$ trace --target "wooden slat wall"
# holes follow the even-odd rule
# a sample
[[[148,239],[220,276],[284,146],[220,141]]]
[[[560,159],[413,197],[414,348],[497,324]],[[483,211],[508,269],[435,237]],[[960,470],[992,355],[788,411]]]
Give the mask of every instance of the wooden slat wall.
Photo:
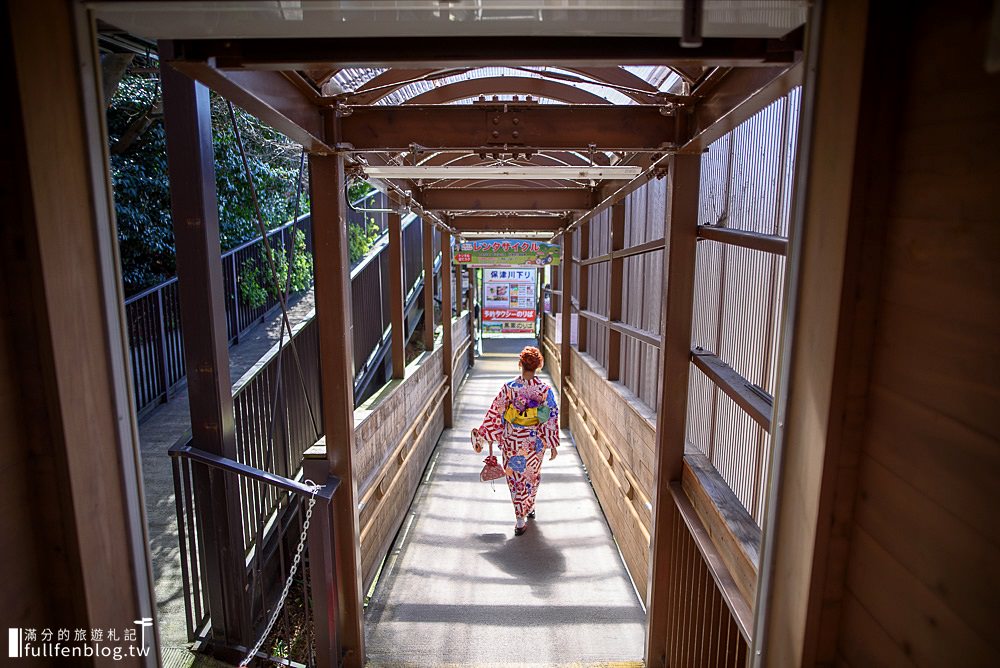
[[[782,311],[785,263],[784,257],[703,239],[698,246],[693,343],[713,352],[746,379],[770,394],[775,394],[779,330],[778,323]],[[801,91],[798,87],[713,143],[702,159],[699,223],[772,235],[787,236]],[[761,522],[770,435],[698,370],[692,370],[689,388],[688,438],[691,444],[710,459],[756,521]]]
[[[996,666],[995,632],[1000,626],[1000,524],[995,516],[1000,485],[1000,427],[996,417],[1000,396],[1000,220],[996,190],[1000,179],[1000,78],[982,69],[990,17],[989,3],[919,5],[906,38],[901,96],[892,104],[897,156],[888,174],[884,223],[885,239],[881,255],[882,278],[857,489],[838,648],[839,659],[848,665]],[[925,103],[946,81],[949,95],[938,104]]]
[[[598,263],[590,266],[589,281],[589,310],[605,316],[609,313],[609,295],[610,263]],[[610,249],[610,209],[599,213],[590,219],[590,248],[589,257],[594,257],[608,253]],[[587,352],[595,358],[603,368],[607,363],[608,335],[607,327],[603,324],[587,321],[588,333]]]
[[[661,291],[664,252],[661,250],[624,258],[623,322],[655,334],[662,334]],[[625,248],[664,238],[666,205],[666,179],[652,181],[628,196],[626,204]],[[648,406],[655,406],[662,381],[658,372],[660,365],[658,348],[624,335],[622,341],[622,382]]]

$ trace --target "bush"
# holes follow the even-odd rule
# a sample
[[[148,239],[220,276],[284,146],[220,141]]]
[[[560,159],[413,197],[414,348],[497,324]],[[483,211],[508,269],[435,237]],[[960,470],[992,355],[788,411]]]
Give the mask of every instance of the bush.
[[[351,223],[348,226],[349,248],[349,255],[350,263],[352,267],[359,263],[368,253],[381,234],[381,232],[374,218],[369,218],[366,230],[359,225]]]
[[[293,233],[294,258],[291,274],[288,274],[288,255],[283,244],[279,242],[272,245],[272,251],[277,274],[277,281],[273,277],[263,244],[260,245],[258,256],[247,259],[240,268],[240,297],[244,304],[254,309],[264,305],[269,297],[276,299],[285,286],[286,276],[289,281],[290,293],[296,293],[305,290],[312,284],[314,263],[312,254],[306,249],[304,232],[294,228]]]

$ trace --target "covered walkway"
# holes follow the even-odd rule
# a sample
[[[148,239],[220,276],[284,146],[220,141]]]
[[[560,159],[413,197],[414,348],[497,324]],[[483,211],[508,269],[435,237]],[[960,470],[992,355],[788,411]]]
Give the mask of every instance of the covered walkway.
[[[508,351],[526,344],[526,340],[485,340],[485,354],[477,360],[457,397],[454,427],[443,432],[406,519],[373,592],[366,611],[367,652],[370,666],[487,665],[642,665],[645,615],[570,435],[563,429],[557,460],[544,462],[536,519],[524,536],[514,537],[510,498],[502,479],[495,486],[478,480],[482,461],[470,448],[469,433],[481,420],[499,385],[516,374],[517,357]]]
[[[1000,487],[998,222],[994,174],[1000,173],[1000,36],[988,2],[922,2],[901,13],[892,3],[785,0],[763,3],[559,0],[423,2],[183,3],[38,0],[0,10],[0,49],[18,103],[1,106],[9,217],[0,228],[0,419],[4,484],[0,519],[14,542],[2,559],[13,651],[35,633],[98,630],[73,650],[117,628],[128,666],[173,665],[160,652],[181,629],[163,625],[156,607],[154,554],[174,550],[158,531],[175,512],[186,639],[195,653],[229,664],[340,667],[613,664],[642,662],[650,668],[994,664],[1000,616],[995,492]],[[175,243],[191,436],[169,449],[172,490],[145,487],[116,250],[100,49],[157,50]],[[300,144],[308,155],[316,316],[294,330],[256,375],[233,391],[221,254],[211,90]],[[491,309],[520,325],[542,310],[541,341],[568,443],[544,468],[537,520],[515,539],[505,490],[480,483],[466,434],[514,363],[503,355],[474,356],[476,327]],[[349,193],[359,179],[375,185],[387,200],[387,251],[355,276],[350,266]],[[531,294],[490,307],[483,267],[546,265]],[[380,389],[358,402],[355,389],[370,369],[383,369]],[[532,252],[527,258],[473,256],[486,248]]]

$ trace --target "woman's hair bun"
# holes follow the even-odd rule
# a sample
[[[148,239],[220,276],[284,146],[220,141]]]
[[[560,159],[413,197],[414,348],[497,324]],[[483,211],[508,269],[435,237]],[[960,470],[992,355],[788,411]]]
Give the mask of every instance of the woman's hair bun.
[[[522,368],[526,371],[535,371],[543,366],[544,359],[538,347],[528,346],[521,351],[519,358]]]

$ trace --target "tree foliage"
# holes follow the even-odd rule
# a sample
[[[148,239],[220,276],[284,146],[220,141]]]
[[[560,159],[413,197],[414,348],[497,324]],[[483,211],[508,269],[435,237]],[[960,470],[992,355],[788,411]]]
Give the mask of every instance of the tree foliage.
[[[113,148],[137,126],[145,128],[122,152],[112,151],[111,166],[123,277],[126,293],[131,294],[172,276],[175,270],[175,249],[170,210],[170,197],[165,135],[162,114],[158,113],[160,92],[156,61],[136,58],[132,70],[124,76],[107,111],[107,124],[110,143]],[[252,179],[257,189],[260,207],[266,226],[270,229],[289,221],[294,214],[301,148],[273,129],[237,108],[237,123],[245,146]],[[211,103],[221,244],[225,251],[260,235],[249,188],[225,101],[213,93]],[[307,190],[302,188],[299,205],[300,213],[308,211]]]

